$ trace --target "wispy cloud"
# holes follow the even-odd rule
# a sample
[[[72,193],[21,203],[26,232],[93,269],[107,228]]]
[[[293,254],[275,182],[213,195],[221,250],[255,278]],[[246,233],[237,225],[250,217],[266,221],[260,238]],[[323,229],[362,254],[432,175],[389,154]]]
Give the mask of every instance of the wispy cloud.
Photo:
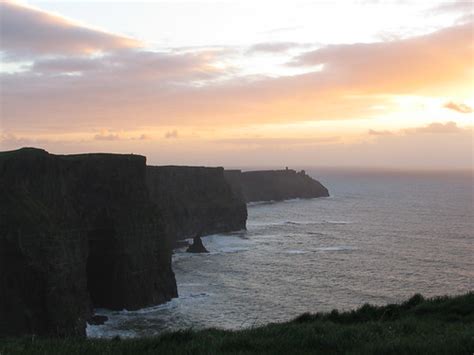
[[[381,131],[377,130],[370,129],[368,132],[369,135],[376,136],[383,136],[392,135],[393,133],[393,132],[386,130]]]
[[[462,113],[467,114],[465,113],[470,113],[474,112],[473,108],[467,105],[462,103],[448,102],[447,103],[443,105],[443,107],[449,109]]]
[[[294,42],[264,42],[262,43],[258,43],[252,46],[248,49],[247,53],[280,53],[285,52],[291,49],[301,47],[302,44]]]
[[[452,0],[450,1],[446,1],[439,5],[432,7],[426,11],[430,14],[436,14],[457,13],[467,13],[474,14],[474,6],[472,1],[466,0]]]
[[[31,59],[32,56],[41,55],[83,54],[129,48],[135,48],[143,46],[141,42],[131,38],[86,27],[63,17],[10,1],[2,1],[0,5],[0,30],[2,42],[2,50],[7,58],[24,58]]]
[[[130,132],[121,132],[119,133],[107,131],[106,130],[96,134],[93,136],[93,140],[98,141],[140,141],[149,140],[153,138],[149,135],[144,133],[136,135],[136,133]]]
[[[214,140],[214,142],[234,145],[261,146],[301,146],[316,145],[339,142],[341,138],[337,136],[329,136],[331,137],[295,138],[281,138],[263,137],[233,138]]]
[[[102,134],[97,134],[94,136],[94,140],[103,141],[114,141],[119,140],[121,139],[119,135],[118,134],[108,133],[100,133]]]
[[[450,122],[442,123],[436,122],[429,124],[429,125],[412,129],[407,129],[403,132],[410,134],[414,133],[433,134],[449,134],[466,132],[467,130],[463,128],[458,127],[456,122]]]
[[[164,137],[167,139],[173,139],[178,138],[178,131],[176,130],[171,130],[173,131],[169,131],[165,133]]]
[[[433,122],[427,125],[418,127],[402,129],[398,131],[391,131],[387,130],[379,131],[371,129],[368,132],[369,135],[374,136],[379,136],[383,138],[383,136],[406,135],[432,134],[436,135],[457,134],[462,134],[469,133],[472,131],[468,128],[459,127],[456,122],[451,121],[447,122]]]

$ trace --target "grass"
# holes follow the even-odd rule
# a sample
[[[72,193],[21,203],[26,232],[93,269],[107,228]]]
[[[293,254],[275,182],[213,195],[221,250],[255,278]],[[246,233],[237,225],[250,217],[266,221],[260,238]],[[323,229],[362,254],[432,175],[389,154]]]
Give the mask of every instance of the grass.
[[[0,338],[0,354],[128,354],[313,354],[317,353],[332,354],[474,354],[474,292],[459,296],[425,299],[420,295],[414,296],[402,304],[382,306],[365,305],[355,311],[343,312],[333,311],[329,313],[304,314],[287,323],[271,324],[260,327],[235,331],[212,329],[171,332],[152,338],[103,340],[95,339]]]

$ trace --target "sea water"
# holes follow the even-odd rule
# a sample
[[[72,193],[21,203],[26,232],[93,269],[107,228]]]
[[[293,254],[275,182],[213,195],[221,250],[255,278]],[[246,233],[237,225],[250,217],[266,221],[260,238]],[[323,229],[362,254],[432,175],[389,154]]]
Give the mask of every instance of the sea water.
[[[182,249],[174,252],[173,267],[177,280],[179,297],[165,304],[136,311],[113,311],[98,309],[96,313],[108,316],[109,320],[102,326],[88,326],[88,335],[92,337],[123,337],[152,336],[168,330],[211,327],[238,329],[274,322],[287,321],[305,312],[354,309],[366,303],[379,304],[399,302],[416,293],[431,296],[463,293],[474,289],[474,249],[473,182],[471,173],[417,173],[315,170],[308,172],[328,187],[332,197],[249,204],[247,231],[203,237],[203,241],[210,254],[189,254]]]

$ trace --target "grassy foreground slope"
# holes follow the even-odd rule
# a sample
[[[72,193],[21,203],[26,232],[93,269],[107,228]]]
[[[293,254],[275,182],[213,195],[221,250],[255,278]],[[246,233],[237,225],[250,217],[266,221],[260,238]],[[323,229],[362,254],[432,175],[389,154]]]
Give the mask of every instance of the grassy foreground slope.
[[[404,303],[397,305],[377,306],[365,305],[354,311],[340,313],[335,310],[329,313],[305,314],[288,323],[272,324],[256,328],[236,331],[209,329],[197,331],[191,330],[168,333],[154,338],[101,340],[68,338],[64,339],[44,339],[18,338],[0,339],[0,354],[168,354],[304,354],[324,353],[339,354],[474,354],[474,292],[459,296],[425,299],[417,294]]]

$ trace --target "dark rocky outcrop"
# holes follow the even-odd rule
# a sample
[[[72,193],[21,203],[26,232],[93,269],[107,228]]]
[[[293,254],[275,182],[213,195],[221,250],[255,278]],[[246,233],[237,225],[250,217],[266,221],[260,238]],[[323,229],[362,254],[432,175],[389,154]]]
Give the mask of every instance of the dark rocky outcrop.
[[[319,182],[313,179],[303,171],[297,172],[291,169],[283,170],[251,171],[244,172],[237,170],[226,170],[225,175],[226,179],[232,187],[233,191],[247,202],[266,201],[274,201],[297,198],[312,198],[329,196],[328,190]]]
[[[91,305],[116,309],[134,309],[148,305],[164,302],[177,295],[176,285],[171,266],[171,249],[166,238],[158,207],[150,200],[146,182],[145,157],[132,155],[92,154],[67,156],[53,155],[42,150],[29,148],[0,154],[0,334],[84,335],[86,320],[91,317]]]
[[[224,177],[224,172],[223,168],[173,166],[148,166],[147,171],[147,178],[151,199],[159,206],[161,213],[166,221],[167,233],[171,240],[177,240],[191,237],[199,233],[203,235],[241,230],[246,228],[247,211],[245,203],[239,195],[234,194],[233,190]]]
[[[103,315],[93,315],[88,321],[89,324],[94,325],[101,325],[108,321],[108,317]]]
[[[205,247],[203,243],[200,235],[198,233],[193,239],[193,244],[188,247],[186,251],[186,252],[191,253],[208,253],[208,251]]]

